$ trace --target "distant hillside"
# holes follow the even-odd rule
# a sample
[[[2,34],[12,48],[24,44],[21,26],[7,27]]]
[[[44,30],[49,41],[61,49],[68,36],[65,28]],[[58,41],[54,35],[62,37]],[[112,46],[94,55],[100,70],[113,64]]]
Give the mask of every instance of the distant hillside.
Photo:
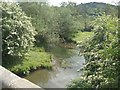
[[[104,12],[108,15],[117,15],[117,10],[118,12],[117,6],[104,3],[92,2],[88,3],[82,4],[77,5],[78,9],[79,7],[80,14],[86,14],[92,16],[96,16],[100,15]]]

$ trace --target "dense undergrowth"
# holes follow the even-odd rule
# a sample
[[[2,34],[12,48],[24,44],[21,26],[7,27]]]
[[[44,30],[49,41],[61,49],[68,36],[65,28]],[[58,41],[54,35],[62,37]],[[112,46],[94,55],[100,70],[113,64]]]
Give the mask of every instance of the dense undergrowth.
[[[75,40],[77,44],[78,42],[78,44],[83,42],[87,42],[86,41],[90,39],[88,38],[91,38],[94,34],[94,32],[78,32],[77,34],[76,32],[74,39],[73,37],[74,42]]]
[[[43,48],[37,47],[33,47],[35,48],[30,49],[30,51],[26,54],[24,59],[20,62],[16,62],[15,66],[14,64],[12,64],[7,66],[8,69],[16,74],[20,75],[24,75],[28,74],[32,71],[33,71],[37,69],[43,68],[50,69],[52,68],[51,55],[49,53],[45,52]]]
[[[119,55],[120,57],[119,50],[118,33],[119,32],[118,25],[118,19],[119,18],[108,15],[109,16],[105,15],[98,17],[95,21],[94,23],[93,21],[94,27],[94,36],[90,39],[87,41],[83,43],[83,46],[81,52],[82,54],[85,58],[86,62],[82,70],[83,70],[84,74],[80,77],[79,78],[72,81],[72,82],[68,87],[72,89],[73,88],[84,88],[84,89],[85,90],[85,88],[97,88],[101,88],[101,90],[104,90],[104,88],[119,88],[119,78],[120,76],[118,71],[119,71],[120,66]]]

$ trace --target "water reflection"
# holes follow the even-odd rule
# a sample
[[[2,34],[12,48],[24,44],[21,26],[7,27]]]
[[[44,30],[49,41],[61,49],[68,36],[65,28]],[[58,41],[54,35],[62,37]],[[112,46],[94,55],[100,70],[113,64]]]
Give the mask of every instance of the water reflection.
[[[65,88],[68,83],[73,79],[81,75],[82,72],[78,72],[76,71],[82,67],[84,62],[85,62],[84,57],[82,57],[78,56],[79,49],[71,49],[69,52],[70,57],[69,55],[69,57],[65,55],[66,51],[65,53],[60,49],[60,51],[58,50],[56,54],[58,56],[60,56],[56,58],[57,60],[56,64],[54,68],[55,69],[51,71],[47,70],[38,70],[34,72],[33,72],[29,75],[25,77],[25,78],[38,85],[44,88]],[[68,66],[64,67],[60,64],[62,63],[65,62],[65,64],[68,64]],[[56,53],[54,52],[56,51],[52,52],[52,53]],[[71,51],[72,53],[72,55],[71,55]],[[61,51],[63,52],[59,52]]]

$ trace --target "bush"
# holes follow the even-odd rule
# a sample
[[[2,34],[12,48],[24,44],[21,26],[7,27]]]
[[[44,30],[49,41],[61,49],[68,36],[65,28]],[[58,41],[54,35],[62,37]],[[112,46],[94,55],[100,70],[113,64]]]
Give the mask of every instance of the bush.
[[[33,45],[35,32],[34,28],[31,23],[30,20],[32,20],[28,17],[26,15],[19,6],[18,4],[14,3],[0,3],[1,8],[2,12],[2,40],[3,44],[2,42],[2,50],[3,60],[6,56],[10,56],[15,57],[13,56],[23,57],[26,52],[28,51],[29,47]]]
[[[71,87],[76,87],[80,86],[80,88],[84,88],[85,87],[81,84],[83,83],[79,83],[81,80],[85,82],[84,83],[86,86],[87,84],[89,89],[89,83],[91,88],[118,88],[119,77],[120,77],[119,73],[118,71],[120,67],[120,63],[118,58],[120,55],[118,52],[119,47],[118,38],[118,19],[119,18],[115,17],[103,15],[97,18],[94,24],[94,33],[95,31],[93,38],[85,43],[84,43],[83,47],[84,49],[83,54],[86,60],[86,63],[83,69],[84,71],[83,79],[78,80],[78,82],[74,83],[77,85],[72,86],[72,84],[71,83]]]

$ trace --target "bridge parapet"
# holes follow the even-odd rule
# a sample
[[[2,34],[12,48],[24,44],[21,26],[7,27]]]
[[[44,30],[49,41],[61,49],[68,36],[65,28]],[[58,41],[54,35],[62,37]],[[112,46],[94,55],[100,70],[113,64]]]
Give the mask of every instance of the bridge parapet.
[[[5,88],[13,88],[13,89],[17,88],[15,89],[20,88],[28,88],[28,90],[31,88],[35,88],[40,90],[44,90],[42,88],[25,79],[22,78],[14,74],[0,65],[0,87]]]

